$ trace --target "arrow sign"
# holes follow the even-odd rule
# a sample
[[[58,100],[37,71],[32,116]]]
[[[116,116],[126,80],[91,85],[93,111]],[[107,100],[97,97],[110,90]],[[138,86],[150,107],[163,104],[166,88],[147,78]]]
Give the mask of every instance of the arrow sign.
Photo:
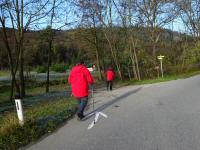
[[[157,59],[161,60],[165,57],[161,55],[156,57],[159,58]]]
[[[89,130],[94,127],[94,126],[97,122],[100,115],[106,118],[109,117],[107,115],[101,112],[96,112],[95,115],[95,117],[93,121],[91,121],[93,122],[89,124],[88,129]]]

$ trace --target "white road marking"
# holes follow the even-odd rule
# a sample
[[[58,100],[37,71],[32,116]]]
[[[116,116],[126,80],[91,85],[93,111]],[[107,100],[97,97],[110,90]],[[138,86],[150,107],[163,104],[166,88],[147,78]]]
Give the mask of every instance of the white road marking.
[[[89,130],[94,127],[94,126],[97,122],[100,115],[106,118],[109,117],[107,115],[101,112],[96,112],[95,115],[95,117],[93,121],[89,124],[88,129]]]

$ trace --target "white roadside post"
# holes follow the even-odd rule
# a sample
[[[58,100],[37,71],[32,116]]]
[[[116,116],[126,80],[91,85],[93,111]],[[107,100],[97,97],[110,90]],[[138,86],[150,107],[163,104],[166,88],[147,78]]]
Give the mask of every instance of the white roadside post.
[[[160,64],[162,79],[163,77],[163,68],[162,61],[164,57],[164,56],[161,55],[156,57],[160,60]]]
[[[19,124],[22,125],[24,124],[24,119],[23,112],[22,103],[20,98],[16,98],[15,101],[16,106],[17,114],[19,120]]]

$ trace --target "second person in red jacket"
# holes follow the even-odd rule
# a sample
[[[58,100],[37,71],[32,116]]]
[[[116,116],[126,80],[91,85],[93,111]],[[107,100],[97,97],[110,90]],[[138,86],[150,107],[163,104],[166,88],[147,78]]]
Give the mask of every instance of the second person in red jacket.
[[[88,87],[90,83],[91,85],[95,82],[94,81],[89,71],[83,64],[83,62],[82,62],[73,67],[71,71],[69,76],[68,81],[71,84],[72,88],[72,93],[74,97],[78,100],[78,108],[77,115],[79,119],[85,118],[84,117],[84,110],[88,102],[88,94],[89,96]]]
[[[107,90],[113,91],[112,90],[113,81],[115,77],[115,72],[114,72],[112,67],[111,68],[110,66],[106,72],[107,88]]]

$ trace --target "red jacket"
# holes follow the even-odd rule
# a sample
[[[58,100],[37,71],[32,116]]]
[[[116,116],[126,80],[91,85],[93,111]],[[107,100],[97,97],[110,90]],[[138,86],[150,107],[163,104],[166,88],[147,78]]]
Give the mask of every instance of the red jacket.
[[[106,77],[107,81],[113,81],[115,77],[115,74],[113,70],[111,69],[110,69],[106,71]]]
[[[71,71],[69,76],[68,81],[72,86],[72,94],[76,97],[85,97],[89,95],[88,88],[88,84],[93,84],[94,81],[89,71],[84,65],[79,64],[72,68],[72,71]]]

